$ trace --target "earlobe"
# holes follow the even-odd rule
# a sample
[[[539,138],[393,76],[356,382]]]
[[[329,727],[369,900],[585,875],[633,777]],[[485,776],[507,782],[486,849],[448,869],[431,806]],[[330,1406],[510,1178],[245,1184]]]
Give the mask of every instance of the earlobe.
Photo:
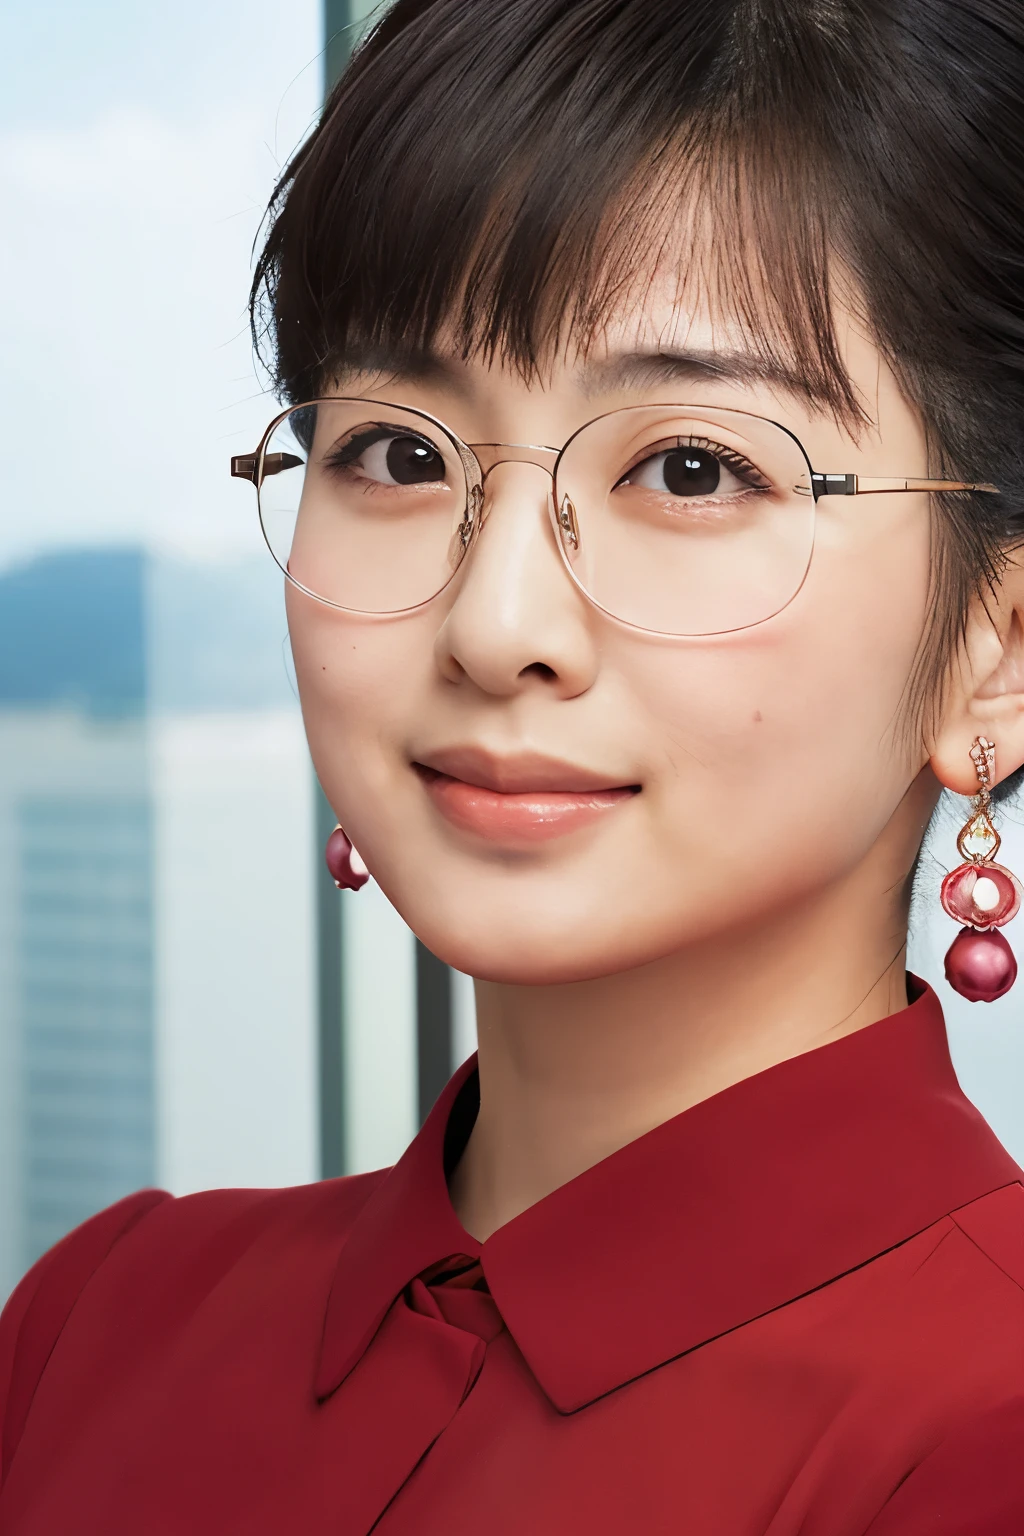
[[[996,743],[995,783],[1002,781],[1024,764],[1024,571],[1016,561],[1009,564],[994,601],[989,593],[985,603],[978,599],[968,619],[967,629],[936,732],[930,760],[933,773],[943,786],[965,796],[977,790],[970,752],[973,742],[982,734]]]

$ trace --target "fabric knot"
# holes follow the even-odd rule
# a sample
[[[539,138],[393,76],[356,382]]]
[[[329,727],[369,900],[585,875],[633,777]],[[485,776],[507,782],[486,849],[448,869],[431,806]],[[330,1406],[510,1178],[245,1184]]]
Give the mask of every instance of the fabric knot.
[[[504,1323],[490,1292],[479,1260],[456,1253],[432,1265],[413,1281],[407,1291],[407,1301],[411,1308],[422,1315],[434,1317],[466,1332],[476,1335],[486,1346],[504,1329]]]

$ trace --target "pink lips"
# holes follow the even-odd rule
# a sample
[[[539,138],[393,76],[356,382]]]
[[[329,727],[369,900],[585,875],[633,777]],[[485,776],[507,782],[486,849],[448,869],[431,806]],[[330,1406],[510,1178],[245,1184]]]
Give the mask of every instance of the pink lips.
[[[430,764],[414,764],[436,808],[457,828],[498,842],[535,843],[555,838],[600,819],[637,793],[638,786],[611,783],[586,769],[533,755],[499,759],[470,748],[432,755]]]

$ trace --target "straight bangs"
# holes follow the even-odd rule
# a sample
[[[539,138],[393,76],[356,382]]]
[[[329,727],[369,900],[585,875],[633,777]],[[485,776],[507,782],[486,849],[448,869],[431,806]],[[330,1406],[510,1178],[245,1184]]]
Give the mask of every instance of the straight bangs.
[[[287,169],[254,286],[254,324],[279,392],[288,401],[312,397],[356,369],[376,370],[442,350],[495,360],[531,378],[556,356],[590,351],[614,317],[641,307],[653,284],[667,285],[687,309],[740,334],[771,376],[790,376],[809,399],[851,420],[859,408],[842,363],[833,320],[834,285],[848,241],[824,188],[836,183],[821,101],[790,78],[813,79],[805,40],[794,35],[788,67],[768,81],[756,66],[760,50],[757,8],[743,16],[720,3],[680,6],[672,26],[644,24],[644,8],[598,1],[577,5],[515,1],[488,14],[483,50],[477,5],[397,6],[362,46],[328,104],[321,128]],[[820,76],[815,96],[830,95]],[[443,27],[427,25],[443,9]]]

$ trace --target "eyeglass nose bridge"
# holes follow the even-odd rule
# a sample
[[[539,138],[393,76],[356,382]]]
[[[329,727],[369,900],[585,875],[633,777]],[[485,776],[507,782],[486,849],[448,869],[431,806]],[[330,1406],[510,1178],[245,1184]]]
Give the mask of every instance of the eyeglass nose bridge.
[[[481,483],[485,482],[494,469],[505,463],[529,463],[547,472],[553,479],[555,462],[559,455],[560,450],[545,445],[500,443],[473,443],[469,445],[480,467]]]
[[[486,520],[486,482],[495,469],[506,463],[527,463],[544,470],[551,478],[549,507],[564,553],[579,551],[580,534],[575,507],[567,495],[559,508],[555,503],[555,469],[562,450],[546,445],[510,443],[474,443],[468,445],[480,469],[480,480],[472,489],[463,535],[463,546],[467,547],[474,532],[478,532]],[[545,463],[536,455],[543,455],[551,461]]]
[[[550,477],[551,483],[549,500],[553,509],[555,465],[561,450],[545,445],[493,442],[467,444],[479,472],[479,480],[471,489],[467,520],[470,525],[463,535],[464,546],[469,542],[467,536],[480,529],[486,520],[488,510],[486,500],[487,482],[493,471],[504,464],[529,464],[540,469]]]

